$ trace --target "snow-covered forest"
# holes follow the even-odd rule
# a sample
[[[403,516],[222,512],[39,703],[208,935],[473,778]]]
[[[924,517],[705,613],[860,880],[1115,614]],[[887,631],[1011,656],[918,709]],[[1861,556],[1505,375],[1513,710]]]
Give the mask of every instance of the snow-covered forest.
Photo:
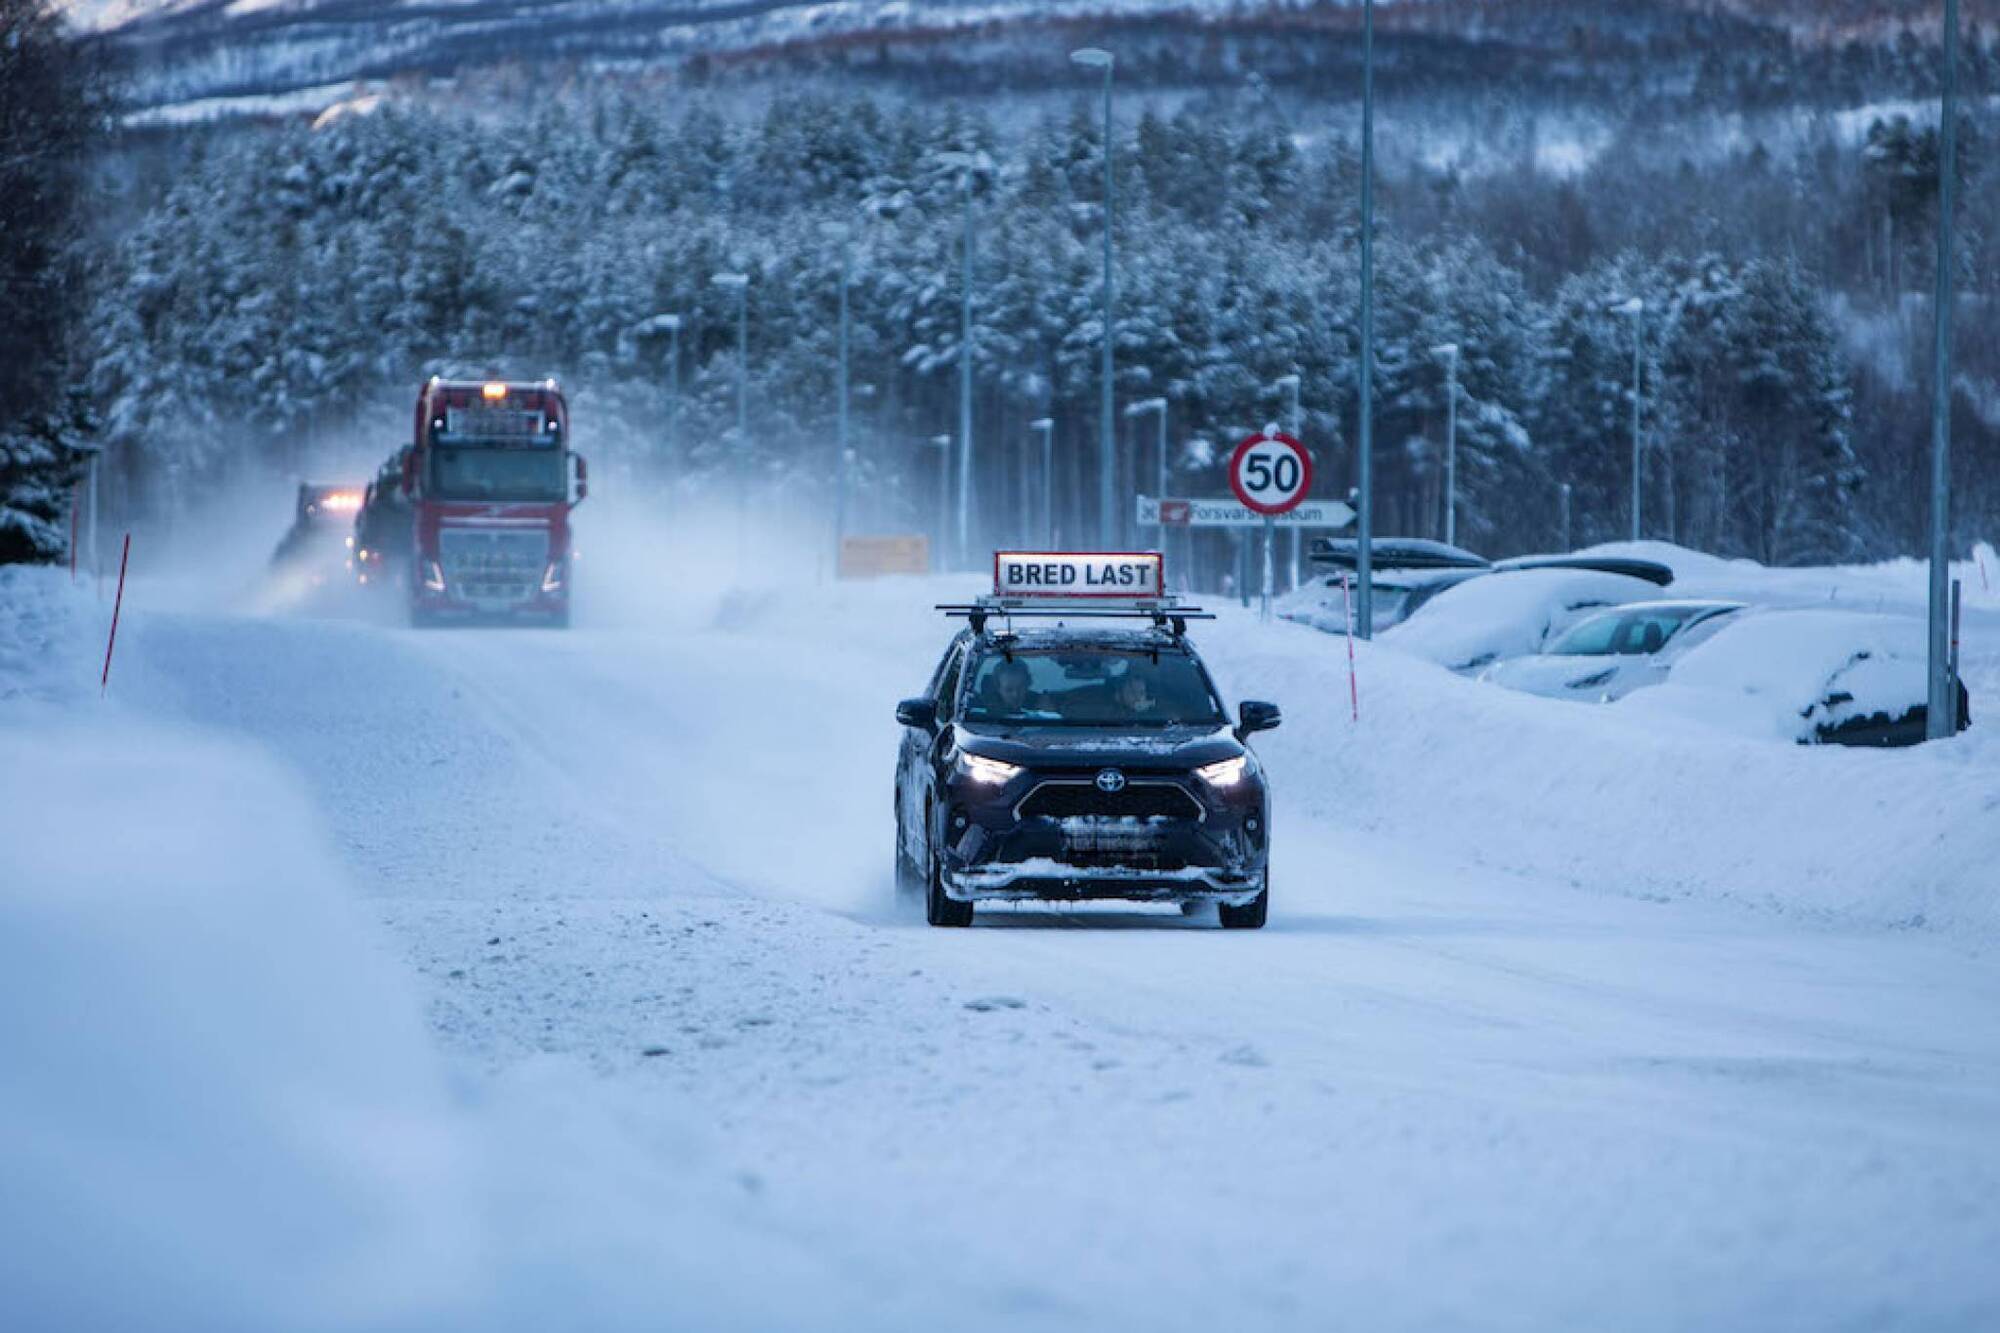
[[[877,493],[913,507],[933,491],[931,436],[955,429],[964,215],[953,150],[987,155],[973,201],[974,449],[982,513],[1014,513],[1028,420],[1056,418],[1058,506],[1079,520],[1094,500],[1101,169],[1099,120],[1088,102],[1011,127],[952,105],[787,95],[746,116],[696,96],[647,102],[612,89],[515,112],[387,107],[289,128],[196,137],[140,219],[102,254],[87,359],[120,474],[136,496],[157,493],[165,460],[185,463],[184,485],[254,454],[284,469],[360,432],[386,451],[400,437],[413,384],[435,368],[560,374],[572,388],[587,448],[696,482],[735,478],[736,297],[711,281],[718,270],[749,271],[749,466],[756,485],[812,491],[832,469],[839,222],[851,228],[856,460]],[[1527,168],[1473,178],[1408,164],[1386,172],[1380,230],[1379,531],[1439,532],[1446,375],[1433,347],[1461,345],[1460,535],[1492,551],[1547,547],[1558,538],[1559,487],[1572,485],[1577,542],[1621,536],[1627,523],[1633,325],[1613,303],[1643,297],[1647,532],[1723,552],[1794,562],[1915,549],[1928,259],[1926,137],[1891,119],[1848,147],[1830,139],[1778,161],[1759,144],[1701,166],[1612,151],[1569,179]],[[1116,143],[1119,402],[1164,394],[1182,493],[1221,491],[1215,445],[1284,413],[1274,381],[1296,371],[1325,494],[1351,485],[1357,355],[1357,158],[1351,137],[1301,132],[1274,98],[1252,93],[1129,116]],[[1976,368],[1995,341],[1983,236],[1968,248],[1962,515],[1993,512],[1995,445]],[[678,415],[674,412],[664,314],[681,315]],[[1152,476],[1150,427],[1133,444],[1141,477]]]

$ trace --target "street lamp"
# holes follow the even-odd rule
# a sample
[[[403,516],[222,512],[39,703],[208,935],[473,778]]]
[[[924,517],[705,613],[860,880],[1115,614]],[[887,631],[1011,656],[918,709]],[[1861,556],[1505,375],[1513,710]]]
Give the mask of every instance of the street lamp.
[[[970,564],[969,537],[973,434],[972,425],[972,306],[974,251],[973,185],[975,171],[991,165],[987,155],[955,151],[940,153],[937,160],[959,173],[963,204],[961,343],[960,348],[960,396],[956,547],[957,562],[963,567]]]
[[[680,409],[679,364],[679,337],[683,322],[682,317],[676,313],[656,315],[653,326],[669,335],[668,365],[669,399],[666,454],[669,466],[674,466],[678,460],[678,424]]]
[[[1455,545],[1455,507],[1456,428],[1460,347],[1455,343],[1444,343],[1431,348],[1432,355],[1445,361],[1447,373],[1447,436],[1445,474],[1445,509],[1444,542]]]
[[[717,272],[712,279],[714,285],[738,294],[738,376],[735,473],[737,500],[737,561],[740,574],[744,556],[743,550],[747,503],[747,297],[748,275],[741,272]]]
[[[1126,419],[1133,420],[1147,414],[1157,414],[1156,499],[1164,500],[1168,484],[1167,471],[1167,429],[1166,416],[1167,402],[1164,397],[1154,397],[1132,403],[1123,411]],[[1164,522],[1157,524],[1162,547],[1165,543]],[[1135,490],[1137,468],[1135,459]]]
[[[1101,389],[1099,484],[1099,538],[1110,546],[1115,529],[1114,472],[1115,427],[1113,399],[1114,316],[1113,249],[1114,222],[1112,86],[1115,61],[1112,53],[1098,48],[1083,48],[1071,52],[1070,59],[1078,65],[1103,71],[1104,238],[1103,243]]]
[[[1360,245],[1361,346],[1358,413],[1356,565],[1358,632],[1362,639],[1372,639],[1373,616],[1372,499],[1373,391],[1374,357],[1374,261],[1373,248],[1374,194],[1373,186],[1374,160],[1373,0],[1363,0],[1363,86]]]
[[[1042,417],[1029,422],[1030,429],[1040,433],[1041,491],[1045,545],[1046,549],[1053,549],[1056,543],[1053,498],[1052,437],[1054,421],[1049,417]]]
[[[1303,442],[1302,410],[1300,397],[1301,377],[1294,372],[1281,377],[1273,383],[1272,387],[1287,394],[1288,402],[1288,428],[1293,436]],[[1300,583],[1301,527],[1293,523],[1289,528],[1289,587],[1296,588]]]
[[[1566,553],[1574,549],[1572,542],[1572,485],[1566,482],[1560,484],[1559,490],[1560,502],[1560,510],[1561,550]]]
[[[953,440],[951,434],[939,434],[930,438],[929,444],[939,450],[939,509],[937,521],[938,547],[933,568],[940,573],[945,568],[944,547],[949,527],[950,501],[951,452]]]
[[[835,447],[835,498],[833,522],[833,560],[836,579],[838,575],[840,554],[845,537],[848,476],[850,398],[849,373],[849,286],[851,278],[851,229],[844,223],[831,221],[821,224],[821,235],[838,246],[840,255],[838,286],[838,320],[837,425]]]
[[[1645,308],[1643,298],[1635,297],[1615,303],[1610,308],[1610,313],[1628,315],[1633,322],[1632,429],[1631,450],[1631,541],[1638,542],[1641,537],[1641,447],[1643,320]]]
[[[1927,739],[1943,739],[1955,734],[1957,693],[1950,678],[1948,585],[1949,455],[1953,278],[1953,211],[1957,169],[1955,137],[1956,68],[1959,37],[1957,0],[1945,0],[1942,95],[1938,166],[1938,225],[1934,331],[1928,641]]]

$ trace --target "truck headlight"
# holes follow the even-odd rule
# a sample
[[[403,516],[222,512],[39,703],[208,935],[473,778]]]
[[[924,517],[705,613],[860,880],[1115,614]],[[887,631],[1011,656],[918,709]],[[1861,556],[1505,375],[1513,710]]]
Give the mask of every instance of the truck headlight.
[[[439,562],[435,560],[427,560],[424,565],[424,573],[423,584],[427,590],[440,592],[445,589],[445,580]]]
[[[1240,784],[1246,775],[1249,762],[1247,756],[1239,756],[1198,767],[1194,772],[1205,783],[1218,790],[1229,790]]]
[[[564,577],[563,565],[561,561],[553,561],[548,564],[540,587],[544,593],[551,593],[559,591],[563,585]]]
[[[1020,766],[977,755],[961,752],[958,758],[957,768],[958,774],[973,783],[997,787],[1004,785],[1024,771]]]

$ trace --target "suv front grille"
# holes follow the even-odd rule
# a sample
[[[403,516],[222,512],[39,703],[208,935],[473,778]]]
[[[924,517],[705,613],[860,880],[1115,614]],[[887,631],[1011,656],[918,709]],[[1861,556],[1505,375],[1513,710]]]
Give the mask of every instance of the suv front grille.
[[[1179,784],[1165,781],[1133,780],[1115,794],[1099,790],[1093,780],[1046,780],[1034,788],[1016,807],[1016,817],[1066,819],[1078,817],[1201,820],[1205,812],[1199,802]]]

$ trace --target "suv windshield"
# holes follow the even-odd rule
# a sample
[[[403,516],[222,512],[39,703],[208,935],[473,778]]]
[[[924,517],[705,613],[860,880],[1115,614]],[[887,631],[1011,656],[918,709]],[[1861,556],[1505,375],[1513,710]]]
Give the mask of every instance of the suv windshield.
[[[1584,620],[1562,635],[1547,651],[1553,655],[1647,655],[1657,651],[1690,619],[1698,614],[1699,608],[1683,607],[1662,609],[1637,608],[1603,613]]]
[[[963,720],[974,724],[1149,727],[1224,725],[1224,713],[1199,665],[1186,653],[1077,647],[989,653],[978,662],[966,690]]]
[[[556,502],[567,498],[565,455],[560,449],[493,448],[441,446],[433,449],[432,490],[437,499]]]

